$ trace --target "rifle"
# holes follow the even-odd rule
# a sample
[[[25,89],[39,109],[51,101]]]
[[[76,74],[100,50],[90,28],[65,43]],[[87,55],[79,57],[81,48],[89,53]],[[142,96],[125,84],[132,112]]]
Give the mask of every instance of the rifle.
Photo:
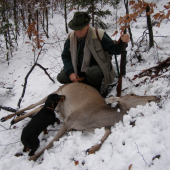
[[[120,69],[120,73],[119,78],[118,82],[119,80],[117,87],[117,97],[120,97],[121,96],[122,84],[122,77],[126,75],[126,57],[127,53],[126,48],[126,42],[122,42],[122,50],[121,54]],[[126,34],[126,25],[125,27],[124,34]]]

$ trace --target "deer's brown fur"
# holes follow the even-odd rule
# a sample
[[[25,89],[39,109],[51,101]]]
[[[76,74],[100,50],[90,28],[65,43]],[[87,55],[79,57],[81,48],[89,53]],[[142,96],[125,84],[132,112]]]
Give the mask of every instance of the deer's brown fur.
[[[64,123],[54,138],[45,148],[35,155],[30,158],[30,160],[36,160],[46,149],[50,149],[53,145],[53,141],[58,141],[65,133],[72,129],[75,129],[81,131],[94,131],[95,128],[105,127],[105,133],[102,139],[100,144],[97,144],[89,149],[89,153],[93,153],[100,149],[103,142],[104,142],[111,132],[110,127],[114,125],[115,123],[119,122],[131,107],[135,107],[138,105],[144,105],[148,102],[157,100],[155,96],[138,96],[133,94],[129,94],[122,97],[111,97],[106,99],[106,101],[104,99],[97,90],[90,86],[82,83],[72,83],[61,86],[58,90],[54,92],[60,95],[64,95],[66,96],[64,101],[58,104],[57,109],[61,114],[64,119]],[[15,115],[29,109],[31,109],[39,105],[44,103],[47,97],[46,97],[39,102],[19,111]],[[106,102],[112,103],[116,101],[118,102],[117,107],[111,107],[107,105]],[[120,111],[118,113],[118,107]]]

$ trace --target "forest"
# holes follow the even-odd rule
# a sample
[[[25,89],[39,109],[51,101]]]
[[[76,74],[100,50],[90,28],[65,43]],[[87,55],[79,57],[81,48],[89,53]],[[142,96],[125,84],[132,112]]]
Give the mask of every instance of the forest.
[[[58,0],[0,0],[0,91],[0,169],[7,170],[14,170],[33,169],[37,170],[68,169],[80,169],[84,170],[113,169],[120,170],[125,169],[152,170],[169,169],[170,165],[170,151],[169,138],[170,128],[169,124],[170,118],[170,48],[170,2],[166,0]],[[122,82],[121,95],[123,96],[130,93],[134,93],[141,96],[149,96],[153,95],[160,99],[159,103],[151,103],[144,106],[140,106],[130,109],[120,122],[111,127],[111,134],[102,146],[100,150],[94,154],[87,155],[85,151],[90,147],[99,142],[104,133],[104,128],[96,129],[94,133],[87,132],[73,131],[67,133],[60,140],[55,142],[53,148],[47,151],[35,162],[29,160],[28,153],[23,152],[23,146],[20,139],[22,131],[31,118],[26,118],[16,124],[11,124],[12,120],[2,121],[6,116],[39,101],[46,96],[58,89],[61,85],[56,79],[57,74],[63,69],[63,64],[61,58],[61,54],[63,50],[65,41],[72,30],[67,26],[76,11],[86,11],[91,17],[90,25],[96,28],[104,29],[112,39],[117,41],[123,33],[127,32],[130,36],[130,41],[126,49],[127,53],[125,57],[125,73],[122,77]],[[106,89],[102,89],[106,98],[110,96],[116,96],[119,78],[121,61],[121,55],[112,56],[112,62],[116,75],[114,82]],[[48,144],[55,137],[63,122],[63,118],[58,116],[61,122],[60,126],[56,123],[47,127],[47,134],[41,133],[39,137],[41,143],[38,152]],[[111,107],[116,106],[112,103]]]
[[[6,57],[6,61],[9,61],[12,56],[13,58],[13,51],[18,45],[18,36],[26,36],[22,34],[27,34],[30,40],[35,41],[34,48],[40,48],[42,43],[44,42],[44,38],[49,38],[49,18],[53,18],[55,11],[59,11],[62,10],[63,20],[65,20],[65,30],[68,34],[67,17],[68,13],[74,10],[84,10],[90,15],[92,19],[91,23],[93,27],[101,28],[106,29],[107,25],[100,18],[105,17],[112,15],[110,9],[105,10],[101,10],[103,6],[108,5],[112,7],[115,11],[115,14],[117,10],[116,7],[120,2],[120,0],[88,0],[84,1],[70,0],[37,0],[33,1],[33,0],[28,1],[24,0],[0,0],[1,25],[0,29],[1,41],[1,60],[4,60],[4,56]],[[163,20],[169,20],[170,13],[169,10],[170,3],[164,4],[164,10],[157,13],[154,13],[154,8],[157,8],[156,3],[150,3],[142,1],[134,1],[124,0],[124,6],[126,10],[126,15],[122,16],[116,16],[117,24],[121,25],[124,24],[128,29],[131,39],[132,46],[134,45],[132,32],[130,26],[133,22],[137,22],[136,18],[140,16],[142,13],[146,13],[149,38],[149,47],[151,48],[154,44],[153,32],[152,29],[153,25],[159,27]],[[131,8],[134,12],[129,15],[129,8]],[[124,31],[125,26],[121,26],[120,30]],[[151,14],[155,14],[151,18]],[[115,35],[118,31],[117,29]],[[101,5],[94,5],[99,4]]]

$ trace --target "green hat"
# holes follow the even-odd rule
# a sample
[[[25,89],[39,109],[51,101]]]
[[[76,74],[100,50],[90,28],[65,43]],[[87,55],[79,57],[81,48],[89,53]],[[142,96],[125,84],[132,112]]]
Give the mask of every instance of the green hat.
[[[68,27],[69,25],[70,29],[75,30],[79,30],[83,28],[89,24],[90,20],[90,16],[85,12],[76,12],[73,17],[73,19],[69,22]]]

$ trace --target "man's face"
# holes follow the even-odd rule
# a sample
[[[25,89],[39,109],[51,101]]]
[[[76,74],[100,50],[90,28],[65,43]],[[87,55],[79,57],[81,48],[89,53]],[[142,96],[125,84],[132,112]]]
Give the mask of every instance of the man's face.
[[[82,36],[83,38],[86,34],[88,30],[89,26],[89,23],[88,25],[80,30],[75,30],[76,35],[81,38]]]

